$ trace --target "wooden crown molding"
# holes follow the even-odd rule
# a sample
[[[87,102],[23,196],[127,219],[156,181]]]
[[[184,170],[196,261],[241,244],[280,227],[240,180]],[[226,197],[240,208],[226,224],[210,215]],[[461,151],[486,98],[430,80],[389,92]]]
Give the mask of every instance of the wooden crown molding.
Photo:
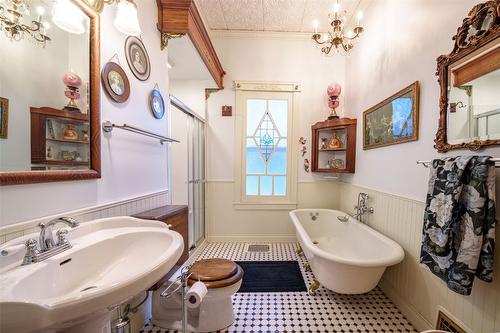
[[[454,44],[453,50],[449,54],[439,56],[437,60],[437,74],[441,92],[439,103],[440,110],[439,125],[436,135],[434,148],[439,152],[443,153],[455,149],[467,149],[476,151],[487,146],[496,145],[500,145],[500,140],[477,140],[455,144],[448,143],[447,136],[447,123],[448,93],[449,77],[448,72],[451,65],[487,45],[500,37],[500,0],[491,0],[486,2],[475,5],[471,10],[458,29],[456,34],[453,38]],[[483,25],[488,16],[492,20],[485,28]],[[475,34],[469,34],[471,28],[475,28]]]
[[[183,34],[188,35],[193,43],[215,81],[219,89],[223,89],[223,78],[225,74],[201,17],[194,0],[157,0],[158,14],[158,19],[157,28],[162,34],[162,46],[164,47],[168,41],[172,36],[177,36]]]

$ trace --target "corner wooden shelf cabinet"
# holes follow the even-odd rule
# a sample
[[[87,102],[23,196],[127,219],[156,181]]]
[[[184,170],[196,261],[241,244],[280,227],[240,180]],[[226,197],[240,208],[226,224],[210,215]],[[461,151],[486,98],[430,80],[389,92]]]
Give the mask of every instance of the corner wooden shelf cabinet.
[[[341,118],[340,119],[328,120],[316,123],[312,127],[312,150],[311,162],[312,172],[325,173],[355,173],[356,137],[356,129],[357,119]]]
[[[31,161],[33,170],[48,170],[54,167],[58,169],[88,169],[90,161],[90,119],[88,114],[45,107],[36,108],[31,106],[30,110],[31,116]],[[70,137],[65,136],[65,132],[73,135]]]

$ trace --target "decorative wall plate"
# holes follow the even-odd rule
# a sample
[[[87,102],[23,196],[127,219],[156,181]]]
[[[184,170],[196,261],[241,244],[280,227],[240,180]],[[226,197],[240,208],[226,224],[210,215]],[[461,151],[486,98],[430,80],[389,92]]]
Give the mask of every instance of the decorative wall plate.
[[[159,90],[155,89],[154,88],[151,92],[149,100],[150,108],[152,113],[155,118],[160,119],[164,116],[165,110],[165,106],[163,98]]]
[[[134,36],[129,36],[125,42],[125,53],[128,65],[135,77],[141,81],[145,81],[149,78],[151,70],[151,66],[149,57],[145,47],[142,41],[138,38]]]
[[[123,69],[117,63],[113,62],[108,62],[103,68],[101,72],[101,78],[103,86],[105,91],[111,99],[118,103],[123,103],[129,99],[130,93],[130,86],[128,78],[125,73]]]

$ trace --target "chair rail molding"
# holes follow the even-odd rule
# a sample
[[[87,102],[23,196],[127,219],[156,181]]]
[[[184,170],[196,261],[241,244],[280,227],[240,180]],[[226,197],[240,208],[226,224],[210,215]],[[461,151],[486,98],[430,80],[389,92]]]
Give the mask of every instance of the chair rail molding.
[[[162,33],[162,48],[164,48],[170,39],[186,35],[190,38],[211,74],[217,84],[218,88],[223,89],[223,78],[225,73],[219,60],[201,16],[197,8],[194,0],[157,0],[158,16],[157,28]]]

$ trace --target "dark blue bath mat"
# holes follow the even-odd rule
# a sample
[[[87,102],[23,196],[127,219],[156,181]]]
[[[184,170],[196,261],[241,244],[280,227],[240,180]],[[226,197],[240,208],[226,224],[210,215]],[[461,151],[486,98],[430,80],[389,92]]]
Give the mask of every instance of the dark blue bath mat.
[[[238,261],[237,264],[241,266],[244,272],[243,281],[241,287],[238,292],[298,292],[307,291],[305,283],[303,279],[299,264],[297,261]]]

